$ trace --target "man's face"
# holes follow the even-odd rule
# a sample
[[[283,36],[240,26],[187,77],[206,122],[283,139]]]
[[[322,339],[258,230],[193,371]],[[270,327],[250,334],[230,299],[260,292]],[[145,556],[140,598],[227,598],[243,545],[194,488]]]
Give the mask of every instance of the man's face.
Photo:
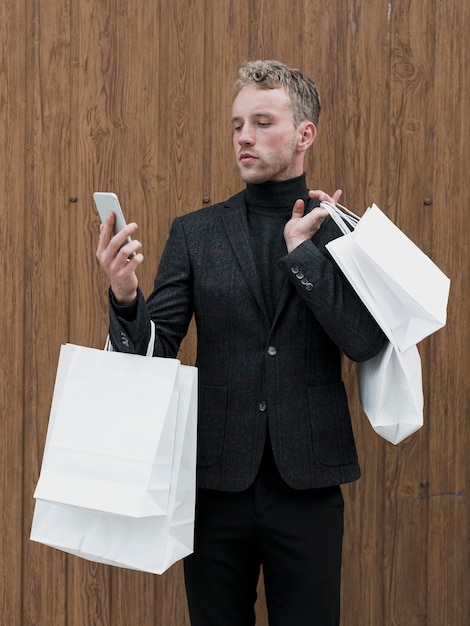
[[[302,132],[294,127],[293,113],[290,99],[284,88],[270,89],[262,89],[255,86],[246,86],[238,93],[234,101],[232,114],[233,134],[233,143],[237,162],[243,181],[247,183],[259,183],[284,180],[303,174],[303,161],[305,152],[297,149]]]

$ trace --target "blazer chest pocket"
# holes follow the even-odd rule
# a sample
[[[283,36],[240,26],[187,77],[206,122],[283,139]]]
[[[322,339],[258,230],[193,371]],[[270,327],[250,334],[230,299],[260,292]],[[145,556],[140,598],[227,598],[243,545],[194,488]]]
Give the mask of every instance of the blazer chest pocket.
[[[357,456],[345,388],[342,382],[308,388],[311,437],[317,459],[324,465],[333,466],[357,463]]]
[[[201,386],[199,390],[198,429],[198,440],[197,455],[199,467],[210,467],[216,465],[221,459],[224,447],[226,415],[227,409],[227,388],[223,387],[209,386]]]

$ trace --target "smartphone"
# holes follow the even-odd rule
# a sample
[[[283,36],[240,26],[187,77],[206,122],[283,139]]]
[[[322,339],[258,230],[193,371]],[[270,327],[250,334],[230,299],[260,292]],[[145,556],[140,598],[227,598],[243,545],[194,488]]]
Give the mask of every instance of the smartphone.
[[[110,212],[114,213],[115,219],[113,234],[116,234],[126,226],[126,222],[118,198],[116,194],[111,192],[93,192],[93,198],[102,222],[104,224]],[[128,237],[125,243],[131,242],[131,237]],[[132,256],[134,256],[134,252]]]
[[[121,230],[126,226],[126,222],[118,198],[116,194],[109,192],[96,192],[92,194],[101,220],[104,224],[110,212],[115,214],[115,221],[113,234],[115,234]]]

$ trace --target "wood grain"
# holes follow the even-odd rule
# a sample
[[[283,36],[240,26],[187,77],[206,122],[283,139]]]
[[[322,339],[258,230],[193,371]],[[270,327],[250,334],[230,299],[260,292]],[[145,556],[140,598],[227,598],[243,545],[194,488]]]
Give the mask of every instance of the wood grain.
[[[24,287],[25,257],[22,253],[26,230],[25,192],[24,187],[26,173],[24,160],[25,146],[25,116],[26,86],[22,69],[26,62],[25,54],[26,48],[25,31],[11,28],[11,24],[25,23],[25,5],[18,3],[1,3],[0,8],[0,162],[2,173],[0,188],[0,242],[3,258],[0,268],[0,284],[5,295],[4,311],[1,322],[2,354],[0,362],[0,526],[2,541],[0,564],[0,615],[9,616],[10,623],[20,623],[23,598],[23,581],[21,564],[23,539],[23,417],[25,413],[24,382],[25,358],[25,343],[24,328],[26,320]]]
[[[226,198],[241,188],[231,143],[230,115],[237,68],[247,58],[277,58],[307,71],[318,83],[323,106],[317,137],[306,167],[310,185],[330,191],[341,186],[345,204],[360,214],[374,201],[452,278],[447,326],[420,344],[425,395],[425,426],[397,448],[377,438],[363,413],[358,400],[354,365],[345,360],[344,371],[363,474],[359,482],[345,486],[346,528],[344,541],[342,626],[466,626],[470,621],[470,604],[466,582],[470,565],[469,462],[468,269],[470,128],[470,74],[466,41],[470,27],[470,3],[438,0],[367,0],[238,0],[159,0],[147,3],[105,0],[11,0],[0,5],[0,167],[4,175],[0,184],[1,244],[5,258],[0,271],[4,293],[0,447],[2,557],[0,563],[0,626],[189,626],[181,562],[160,577],[96,564],[29,542],[29,533],[60,345],[66,341],[102,347],[107,331],[107,282],[94,256],[100,227],[91,196],[96,189],[118,192],[128,221],[137,221],[145,259],[138,276],[145,294],[150,291],[172,218]],[[179,353],[183,362],[194,363],[197,337],[193,323]],[[268,625],[261,577],[256,626]]]

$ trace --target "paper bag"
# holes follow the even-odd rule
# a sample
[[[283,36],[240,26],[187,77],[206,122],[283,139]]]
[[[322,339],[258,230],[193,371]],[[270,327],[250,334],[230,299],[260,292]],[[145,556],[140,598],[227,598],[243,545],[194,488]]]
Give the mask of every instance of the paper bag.
[[[421,428],[423,424],[423,403],[421,361],[417,347],[413,346],[403,352],[398,351],[389,341],[381,352],[373,358],[365,362],[357,363],[357,375],[360,399],[363,409],[376,433],[391,443],[397,444]]]
[[[80,347],[67,344],[61,351],[41,473],[34,496],[36,500],[31,539],[98,562],[160,574],[177,560],[191,553],[193,544],[195,493],[197,387],[197,368],[182,366],[176,359],[152,358]]]
[[[359,220],[355,230],[328,243],[327,248],[349,281],[391,341],[402,351],[406,350],[445,325],[450,279],[374,204]]]
[[[416,343],[445,324],[450,280],[374,205],[360,219],[345,208],[322,203],[344,235],[328,243],[327,247],[349,281],[389,340],[380,353],[370,360],[357,364],[357,376],[361,404],[375,432],[391,443],[398,444],[423,426],[423,400],[421,362]]]

